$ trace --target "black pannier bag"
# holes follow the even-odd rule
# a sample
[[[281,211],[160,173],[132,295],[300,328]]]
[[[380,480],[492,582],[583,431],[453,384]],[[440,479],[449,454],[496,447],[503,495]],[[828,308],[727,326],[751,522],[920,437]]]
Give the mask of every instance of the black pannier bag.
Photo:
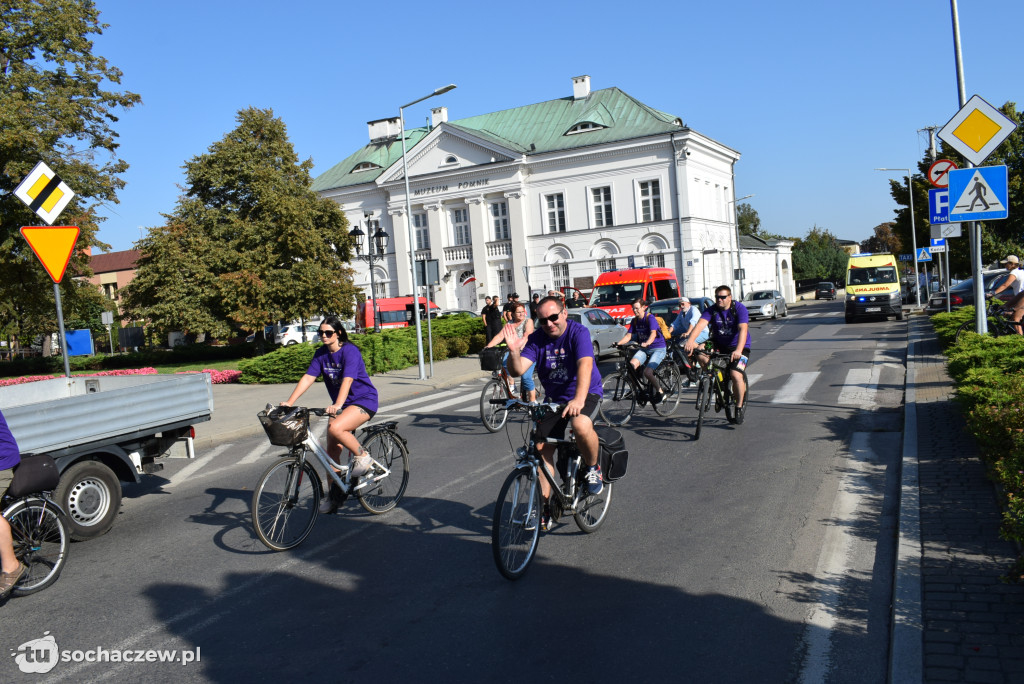
[[[59,480],[59,471],[53,458],[46,454],[36,454],[26,453],[21,455],[21,462],[14,468],[12,481],[7,492],[10,497],[18,498],[31,494],[55,490]]]
[[[619,431],[609,427],[601,426],[594,426],[599,439],[599,463],[601,467],[603,478],[606,482],[612,482],[621,478],[626,472],[628,461],[628,452],[625,448],[623,437]]]
[[[307,409],[299,407],[277,406],[279,407],[269,407],[257,415],[271,443],[276,446],[293,447],[304,441],[308,435],[309,414]]]
[[[502,362],[505,352],[505,348],[493,347],[488,347],[481,350],[479,355],[480,359],[481,370],[486,371],[496,371],[502,369]]]

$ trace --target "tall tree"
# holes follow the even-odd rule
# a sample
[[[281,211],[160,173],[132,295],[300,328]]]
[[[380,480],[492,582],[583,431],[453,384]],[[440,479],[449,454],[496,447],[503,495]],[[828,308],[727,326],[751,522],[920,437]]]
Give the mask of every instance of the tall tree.
[[[40,225],[40,221],[12,192],[38,161],[45,161],[77,195],[60,216],[61,224],[80,226],[80,239],[61,287],[63,310],[67,318],[96,305],[89,284],[69,276],[89,274],[86,247],[108,247],[96,239],[99,219],[94,210],[98,203],[117,203],[117,192],[124,184],[120,177],[128,165],[116,156],[115,112],[141,102],[137,94],[103,89],[105,84],[120,84],[121,72],[92,51],[91,34],[101,34],[107,25],[99,23],[99,13],[91,0],[4,0],[0,5],[0,241],[0,309],[3,313],[3,334],[23,337],[57,330],[52,283],[18,231],[22,225]]]
[[[835,236],[826,229],[815,226],[810,230],[805,238],[796,240],[793,249],[794,274],[797,280],[810,279],[838,281],[842,279],[849,256],[847,252],[840,247]]]
[[[750,204],[747,203],[737,204],[737,221],[740,234],[758,236],[760,231],[761,222],[756,210],[752,208]]]
[[[187,162],[185,192],[164,226],[150,229],[148,236],[135,246],[143,252],[134,280],[126,288],[124,307],[130,315],[150,321],[160,332],[179,330],[222,337],[234,329],[257,330],[274,320],[307,317],[317,312],[352,313],[355,293],[349,261],[348,222],[337,204],[310,190],[312,159],[300,162],[287,136],[285,124],[269,110],[247,108],[237,113],[237,126],[202,154]]]
[[[886,252],[896,254],[900,253],[902,244],[899,238],[894,231],[895,224],[891,221],[877,225],[873,230],[873,235],[861,243],[860,247],[863,252],[874,253],[882,253]]]

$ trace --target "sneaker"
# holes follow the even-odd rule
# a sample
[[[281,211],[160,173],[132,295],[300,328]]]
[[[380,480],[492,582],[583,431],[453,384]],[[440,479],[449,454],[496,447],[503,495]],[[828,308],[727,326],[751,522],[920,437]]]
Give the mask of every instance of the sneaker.
[[[538,522],[538,511],[536,507],[533,507],[529,515],[526,519],[524,523],[524,529],[527,531],[532,531],[536,529]]]
[[[540,521],[541,523],[541,530],[546,532],[552,529],[554,525],[554,521],[552,517],[550,507],[548,504],[544,504],[543,507]]]
[[[589,468],[584,476],[587,484],[587,488],[590,495],[596,495],[602,492],[604,487],[602,472],[599,465],[596,465]]]
[[[688,379],[685,380],[681,382],[681,388],[686,389],[691,387],[693,383]]]
[[[27,566],[19,561],[19,566],[15,571],[8,573],[4,572],[0,572],[0,599],[7,597],[17,584],[28,569]]]
[[[352,460],[349,469],[349,479],[360,477],[364,475],[372,469],[372,460],[368,453],[364,452],[360,456]]]
[[[651,400],[651,405],[654,406],[661,402],[664,398],[664,391],[659,391],[655,393],[652,393]]]
[[[741,407],[737,407],[735,410],[735,418],[734,420],[735,424],[742,424],[744,420],[745,406]]]

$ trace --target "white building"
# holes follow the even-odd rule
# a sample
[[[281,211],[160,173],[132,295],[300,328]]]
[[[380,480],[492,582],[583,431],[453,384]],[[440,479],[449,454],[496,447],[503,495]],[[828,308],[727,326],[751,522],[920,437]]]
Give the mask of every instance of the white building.
[[[431,126],[406,131],[415,259],[438,259],[443,282],[434,299],[443,308],[481,309],[485,295],[519,293],[525,301],[531,292],[569,284],[588,292],[600,271],[647,265],[675,268],[683,294],[699,296],[726,282],[739,291],[736,268],[744,268],[743,290],[775,288],[792,295],[791,242],[758,243],[752,253],[738,253],[735,217],[734,167],[740,153],[687,127],[681,119],[643,104],[615,87],[591,92],[589,75],[572,78],[573,96],[449,122],[447,108],[433,108]],[[369,121],[370,143],[316,178],[312,188],[340,205],[351,223],[371,236],[380,225],[390,236],[389,256],[373,265],[377,297],[407,296],[413,293],[399,118]],[[356,260],[356,284],[371,292],[367,264]]]

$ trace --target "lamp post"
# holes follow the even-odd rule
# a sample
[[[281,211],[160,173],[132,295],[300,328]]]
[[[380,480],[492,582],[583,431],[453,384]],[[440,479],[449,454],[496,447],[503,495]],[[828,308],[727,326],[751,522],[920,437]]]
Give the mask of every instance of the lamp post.
[[[733,199],[728,202],[734,204],[734,219],[737,243],[737,268],[742,274],[741,248],[740,243],[740,235],[738,223],[738,202],[744,199],[747,199],[754,196],[754,194],[750,194],[743,197]],[[740,293],[740,301],[742,301],[744,296],[743,285],[743,279],[739,277]]]
[[[380,319],[375,288],[374,263],[385,258],[389,237],[385,231],[379,225],[371,237],[371,242],[368,246],[368,254],[362,254],[363,241],[366,234],[358,226],[348,233],[355,243],[356,258],[367,263],[369,268],[375,333],[380,333]],[[368,232],[373,226],[372,220],[373,212],[363,212]]]
[[[426,380],[424,357],[419,310],[419,298],[415,260],[415,242],[412,221],[410,187],[407,160],[407,151],[404,121],[404,109],[432,97],[443,94],[456,88],[456,84],[450,84],[434,90],[429,94],[404,105],[400,107],[401,136],[402,144],[402,160],[406,202],[406,221],[408,234],[410,266],[412,273],[413,297],[414,306],[413,307],[416,332],[419,379]]]
[[[919,280],[918,265],[916,242],[916,233],[913,204],[912,183],[912,175],[911,169],[897,168],[877,168],[874,170],[885,171],[906,171],[909,202],[911,229],[914,269],[914,283],[916,298],[916,304],[917,308],[921,308],[921,289]]]

